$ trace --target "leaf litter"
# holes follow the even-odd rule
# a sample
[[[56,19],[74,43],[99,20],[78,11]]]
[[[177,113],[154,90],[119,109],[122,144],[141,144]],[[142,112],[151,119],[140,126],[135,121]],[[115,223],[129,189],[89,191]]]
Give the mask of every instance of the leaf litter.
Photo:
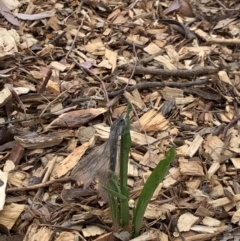
[[[240,166],[239,157],[240,150],[239,133],[239,39],[239,3],[235,1],[188,0],[160,1],[85,1],[29,1],[1,1],[0,52],[0,97],[1,125],[0,136],[1,180],[0,184],[1,198],[0,233],[10,240],[107,240],[111,232],[111,216],[107,205],[98,195],[98,178],[91,177],[92,181],[86,190],[81,185],[91,181],[83,179],[81,183],[71,180],[71,173],[87,156],[92,155],[109,139],[110,127],[126,108],[128,100],[136,110],[131,115],[131,129],[132,145],[129,165],[128,182],[131,199],[136,202],[145,181],[172,144],[177,146],[177,158],[172,164],[167,175],[156,191],[145,213],[145,219],[140,238],[144,240],[239,240],[239,205],[240,197],[238,171]],[[119,232],[118,237],[123,240]]]

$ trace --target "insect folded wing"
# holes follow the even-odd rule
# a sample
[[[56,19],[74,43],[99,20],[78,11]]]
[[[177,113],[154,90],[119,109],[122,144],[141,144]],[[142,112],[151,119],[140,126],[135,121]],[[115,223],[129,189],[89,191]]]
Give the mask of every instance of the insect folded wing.
[[[84,183],[84,187],[82,188],[86,189],[91,183],[94,179],[98,173],[101,167],[105,165],[105,164],[109,159],[109,155],[105,155],[107,154],[107,142],[97,147],[87,155],[82,158],[77,165],[73,170],[71,174],[71,179],[76,181],[80,181]]]
[[[109,168],[109,164],[110,152],[111,154],[109,147],[108,149],[109,151],[108,160],[100,169],[98,173],[98,180],[99,178],[98,188],[100,196],[102,199],[102,200],[106,202],[108,199],[108,194],[104,188],[104,187],[108,187],[108,183],[110,175],[110,170],[113,171]],[[117,177],[119,174],[119,162],[116,162],[114,165],[114,173],[115,173]],[[118,161],[119,157],[119,151],[120,147],[119,145],[120,143],[118,142],[116,147],[116,158]],[[110,165],[111,167],[111,164]]]
[[[122,131],[126,123],[124,118],[121,115],[113,124],[111,127],[110,133],[108,141],[100,146],[95,148],[91,153],[82,158],[74,169],[71,174],[71,179],[77,181],[84,181],[84,189],[86,189],[91,183],[97,174],[99,177],[99,181],[102,186],[107,186],[109,175],[108,170],[115,172],[118,165],[118,147],[119,149],[118,141],[119,137],[122,133]],[[106,199],[107,195],[106,192],[104,195],[104,191],[100,186],[100,195]]]

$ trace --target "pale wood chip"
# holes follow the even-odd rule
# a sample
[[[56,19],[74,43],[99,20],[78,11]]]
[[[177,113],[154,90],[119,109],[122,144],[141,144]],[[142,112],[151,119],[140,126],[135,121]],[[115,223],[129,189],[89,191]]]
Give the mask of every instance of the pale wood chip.
[[[201,164],[197,161],[190,161],[188,162],[181,162],[180,165],[180,171],[182,175],[199,176],[204,176],[203,168],[202,168]]]
[[[193,157],[196,152],[197,152],[203,141],[203,139],[200,135],[196,135],[195,139],[193,140],[185,154],[186,156]]]
[[[195,224],[199,219],[199,218],[188,212],[184,214],[179,217],[177,224],[178,228],[180,232],[184,231],[188,231],[192,228],[193,224]]]
[[[24,239],[23,241],[34,241],[38,240],[43,241],[47,240],[46,241],[51,239],[53,232],[50,228],[46,227],[38,227],[38,225],[36,224],[32,224],[28,229]]]

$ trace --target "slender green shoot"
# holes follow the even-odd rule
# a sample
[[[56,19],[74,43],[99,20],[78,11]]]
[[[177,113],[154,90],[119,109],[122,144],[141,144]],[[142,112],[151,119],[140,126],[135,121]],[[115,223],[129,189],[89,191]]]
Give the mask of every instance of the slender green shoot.
[[[128,106],[126,118],[125,117],[126,124],[122,132],[120,148],[120,168],[119,181],[115,173],[111,172],[111,177],[108,182],[108,186],[103,188],[108,192],[109,198],[109,203],[113,221],[115,227],[117,226],[116,223],[121,227],[127,226],[129,223],[129,209],[128,205],[129,197],[129,191],[127,185],[128,164],[130,148],[131,148],[130,124],[130,119],[129,114],[132,108],[130,103]]]
[[[121,226],[124,227],[128,225],[129,223],[129,203],[128,205],[129,197],[129,192],[127,184],[128,174],[128,170],[129,154],[131,146],[130,124],[130,119],[129,115],[132,109],[132,107],[130,103],[129,102],[128,106],[126,118],[125,117],[126,124],[123,130],[123,133],[121,137],[120,154],[120,188],[121,192],[127,199],[125,200],[121,199],[120,202],[121,223]]]

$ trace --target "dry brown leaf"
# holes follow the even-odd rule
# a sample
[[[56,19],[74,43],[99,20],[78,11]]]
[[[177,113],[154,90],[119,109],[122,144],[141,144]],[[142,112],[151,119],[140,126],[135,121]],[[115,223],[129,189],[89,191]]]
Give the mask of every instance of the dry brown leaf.
[[[106,109],[104,108],[99,108],[97,109],[92,109],[71,111],[67,113],[63,114],[62,114],[56,119],[47,127],[46,126],[47,131],[50,127],[54,126],[71,127],[79,127],[83,125],[91,120],[97,116],[102,114],[106,112]]]
[[[187,0],[179,0],[180,5],[179,12],[182,15],[188,17],[194,17],[195,15],[192,8],[191,3]]]
[[[180,1],[178,0],[174,0],[167,9],[164,10],[164,13],[167,14],[168,14],[175,11],[179,10],[181,5],[180,6]]]
[[[20,24],[17,19],[8,7],[9,6],[5,5],[4,1],[0,1],[0,11],[1,15],[5,17],[6,19],[7,20],[12,24],[16,26],[20,26]]]
[[[29,149],[33,149],[51,147],[59,144],[62,142],[63,138],[59,136],[41,136],[29,134],[29,135],[20,136],[16,136],[14,137],[17,142],[25,148]]]

